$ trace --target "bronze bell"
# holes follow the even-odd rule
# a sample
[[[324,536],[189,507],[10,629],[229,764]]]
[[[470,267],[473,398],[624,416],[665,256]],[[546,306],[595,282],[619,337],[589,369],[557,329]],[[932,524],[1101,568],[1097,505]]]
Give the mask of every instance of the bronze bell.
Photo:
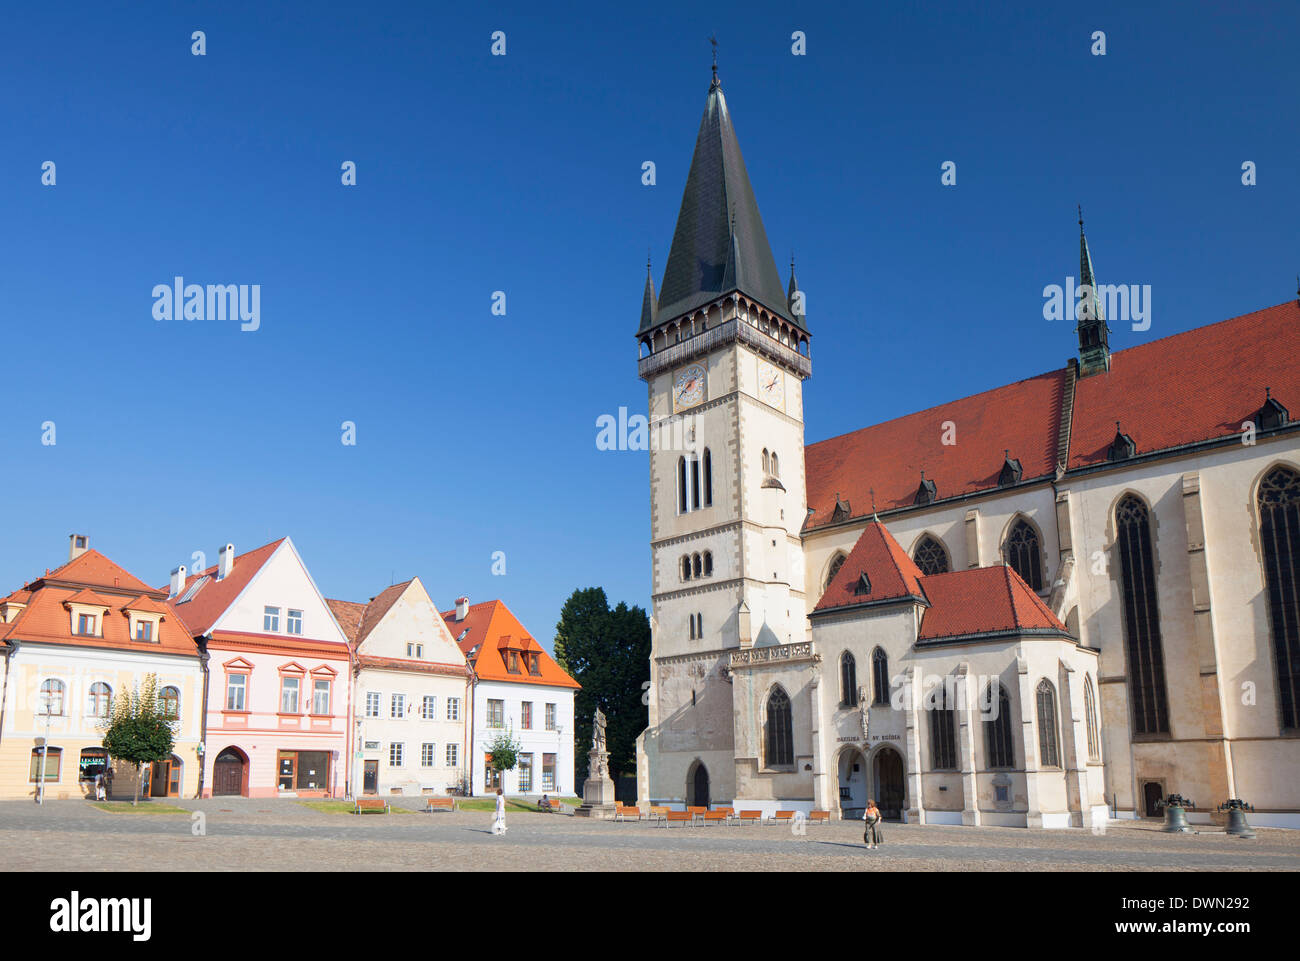
[[[1245,810],[1253,810],[1254,807],[1239,799],[1231,799],[1219,806],[1219,812],[1225,811],[1229,814],[1225,834],[1248,838],[1253,838],[1257,836],[1249,825],[1245,816]]]
[[[1156,803],[1165,808],[1166,813],[1166,822],[1163,833],[1192,833],[1193,831],[1186,818],[1186,808],[1194,808],[1194,803],[1177,794],[1172,794]]]

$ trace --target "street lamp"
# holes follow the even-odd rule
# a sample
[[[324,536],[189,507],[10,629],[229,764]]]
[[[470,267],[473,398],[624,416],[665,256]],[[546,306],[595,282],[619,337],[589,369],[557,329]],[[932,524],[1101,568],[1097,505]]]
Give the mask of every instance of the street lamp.
[[[44,788],[47,776],[48,754],[48,744],[51,720],[50,707],[52,696],[52,691],[41,691],[44,702],[45,734],[42,740],[42,749],[40,775],[38,783],[37,804],[43,805]]]

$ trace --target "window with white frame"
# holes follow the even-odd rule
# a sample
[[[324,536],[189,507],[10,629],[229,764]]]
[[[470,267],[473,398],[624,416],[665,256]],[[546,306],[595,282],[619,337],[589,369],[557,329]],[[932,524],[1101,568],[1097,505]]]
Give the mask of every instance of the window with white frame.
[[[136,620],[134,640],[144,642],[152,642],[153,638],[153,621],[143,620]]]
[[[531,754],[520,754],[518,757],[518,769],[519,789],[521,793],[528,793],[532,791],[532,781],[533,755]]]
[[[556,754],[552,753],[543,754],[541,784],[543,792],[554,792],[556,789]]]
[[[288,634],[299,635],[303,634],[303,614],[302,610],[288,609],[287,616],[286,630]]]
[[[455,744],[447,744],[445,749],[446,763],[447,767],[456,767],[458,764],[458,755],[459,745]]]
[[[269,632],[279,632],[279,621],[280,607],[264,606],[264,631]]]
[[[314,681],[313,702],[313,713],[317,715],[330,715],[330,681],[323,679],[318,679]]]
[[[391,694],[390,711],[390,717],[396,719],[401,719],[406,716],[405,695],[398,693]]]
[[[232,673],[227,675],[227,687],[226,710],[233,711],[244,711],[245,707],[248,678],[246,674],[240,673]]]
[[[46,679],[41,686],[41,714],[59,716],[64,714],[64,698],[66,687],[63,681],[55,679]]]
[[[527,730],[532,730],[533,702],[521,702],[521,728]]]
[[[429,742],[424,742],[421,748],[421,767],[435,767],[436,747],[435,743]]]
[[[422,659],[423,655],[423,649],[422,644],[412,643],[407,643],[407,658]]]
[[[421,715],[423,719],[431,720],[436,719],[436,696],[429,695],[425,695],[422,700],[422,706]]]
[[[487,703],[488,714],[487,721],[488,728],[500,728],[504,727],[504,701],[499,699],[489,699]]]
[[[97,615],[83,614],[78,615],[77,626],[77,635],[97,636]]]
[[[452,697],[447,697],[447,721],[455,721],[459,720],[460,710],[460,698]]]
[[[556,731],[557,719],[557,705],[554,703],[547,703],[545,706],[545,729],[549,731]]]
[[[286,714],[299,714],[300,678],[285,676],[281,678],[282,684],[282,692],[280,712]]]
[[[404,763],[404,743],[394,742],[390,744],[390,767],[401,767]]]
[[[89,693],[88,712],[90,717],[101,719],[108,718],[112,692],[110,686],[102,681],[92,684]]]
[[[368,717],[380,717],[382,695],[380,692],[366,692],[365,715]]]

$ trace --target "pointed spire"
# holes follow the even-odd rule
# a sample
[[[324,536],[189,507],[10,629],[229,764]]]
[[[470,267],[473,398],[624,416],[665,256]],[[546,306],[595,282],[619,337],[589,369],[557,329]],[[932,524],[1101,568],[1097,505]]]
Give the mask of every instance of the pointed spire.
[[[1085,232],[1080,204],[1078,210],[1078,222],[1080,229],[1080,287],[1088,286],[1092,295],[1085,301],[1081,301],[1077,326],[1080,360],[1080,375],[1085,376],[1111,369],[1108,339],[1109,330],[1104,317],[1103,299],[1098,292],[1095,273]],[[1087,302],[1087,309],[1082,305]]]
[[[792,316],[796,316],[800,323],[806,326],[807,320],[806,315],[806,298],[800,298],[805,302],[798,305],[798,311],[795,304],[796,296],[800,291],[795,271],[795,259],[792,251],[790,265],[790,277],[787,292],[787,305]]]
[[[1088,285],[1095,290],[1096,280],[1089,248],[1084,230],[1084,224],[1081,211],[1081,205],[1078,205],[1078,223],[1080,227],[1080,285]],[[1100,299],[1094,297],[1095,320],[1105,320],[1103,308]]]
[[[720,83],[715,79],[710,85],[660,291],[656,322],[676,319],[737,289],[806,332],[802,318],[789,317],[788,305]]]
[[[644,331],[654,326],[657,309],[657,300],[652,277],[650,256],[648,251],[647,260],[647,272],[643,297],[643,302],[641,315],[640,330]]]

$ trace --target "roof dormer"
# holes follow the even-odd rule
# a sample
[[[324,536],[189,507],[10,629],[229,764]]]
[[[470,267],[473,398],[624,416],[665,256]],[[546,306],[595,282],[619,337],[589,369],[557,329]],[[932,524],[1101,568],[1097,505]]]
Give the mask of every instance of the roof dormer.
[[[1252,418],[1257,430],[1266,430],[1284,426],[1289,422],[1289,411],[1279,402],[1271,396],[1271,389],[1266,386],[1266,399],[1262,407],[1255,412]]]
[[[926,478],[924,470],[921,473],[921,480],[914,497],[914,504],[919,505],[925,505],[933,503],[937,497],[937,488],[934,481]]]
[[[867,573],[863,571],[860,576],[854,590],[854,595],[865,595],[870,594],[872,588],[870,580]]]
[[[1005,487],[1013,485],[1021,480],[1023,471],[1021,463],[1018,459],[1009,458],[1009,451],[1004,451],[1005,459],[999,474],[998,487]]]
[[[838,521],[843,520],[851,516],[850,505],[848,500],[841,499],[839,492],[836,492],[836,501],[832,516],[832,521]]]
[[[1136,453],[1136,444],[1132,437],[1121,430],[1119,422],[1116,422],[1117,432],[1107,452],[1107,460],[1112,462],[1132,458]]]
[[[63,604],[70,614],[70,633],[75,636],[104,638],[103,621],[111,606],[110,602],[90,589],[83,588],[66,599]]]

